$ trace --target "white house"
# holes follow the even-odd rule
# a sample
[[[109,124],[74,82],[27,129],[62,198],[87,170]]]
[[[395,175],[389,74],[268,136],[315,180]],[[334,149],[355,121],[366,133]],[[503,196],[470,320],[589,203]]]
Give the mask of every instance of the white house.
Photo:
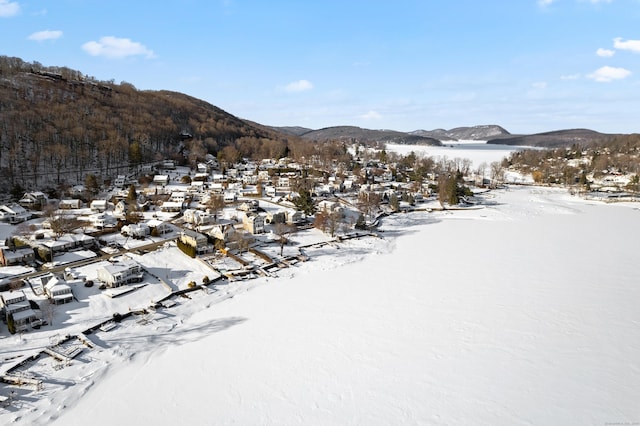
[[[236,201],[237,199],[237,193],[235,192],[230,191],[226,191],[223,196],[224,202],[227,203],[231,203]]]
[[[7,205],[0,205],[0,221],[7,222],[13,224],[19,223],[27,220],[31,218],[31,213],[27,211],[24,207],[16,203],[14,203]]]
[[[219,240],[226,242],[230,240],[232,236],[236,231],[234,226],[235,222],[225,220],[218,223],[210,227],[206,230],[207,235]],[[204,233],[205,231],[203,228],[201,228]]]
[[[181,202],[164,201],[160,207],[161,207],[161,211],[166,212],[178,212],[182,211],[183,205],[183,203]]]
[[[170,196],[169,201],[174,202],[179,202],[183,203],[186,201],[187,197],[187,193],[183,191],[173,191]]]
[[[104,266],[96,269],[97,279],[110,287],[119,287],[126,284],[134,282],[141,282],[144,276],[144,272],[141,267],[141,266],[136,263],[131,261],[127,261]]]
[[[41,241],[36,246],[44,247],[55,253],[63,252],[78,248],[82,248],[86,249],[96,246],[96,241],[94,237],[79,233],[77,234],[64,234],[55,240]]]
[[[126,225],[121,228],[121,234],[126,236],[130,236],[134,238],[143,238],[150,235],[151,231],[149,226],[143,222],[138,224],[132,224]]]
[[[35,282],[39,280],[46,296],[56,305],[68,303],[73,301],[73,295],[71,286],[51,273],[40,277],[35,278]]]
[[[98,200],[93,200],[90,204],[90,209],[94,212],[103,212],[107,210],[108,206],[108,204],[107,200],[97,199]]]
[[[155,230],[155,234],[153,235],[163,235],[167,233],[172,232],[172,228],[171,225],[163,221],[155,219],[151,219],[146,222],[149,227],[151,231]]]
[[[78,199],[63,199],[65,200],[60,200],[58,207],[61,209],[77,209],[81,208],[82,204],[82,201]]]
[[[46,195],[42,192],[30,192],[24,194],[23,197],[19,200],[19,204],[24,207],[29,208],[39,208],[47,204],[48,201]]]
[[[31,307],[23,291],[19,290],[17,291],[8,291],[0,293],[0,301],[5,310],[6,320],[7,322],[11,316],[16,330],[18,332],[27,330],[29,326],[40,322],[35,312]]]
[[[186,209],[183,214],[183,220],[187,223],[198,226],[210,224],[215,222],[215,215],[200,210],[192,209]]]
[[[94,227],[98,229],[103,229],[107,227],[112,227],[116,225],[117,219],[113,216],[109,214],[105,213],[99,213],[97,214],[91,215],[88,217],[89,221],[92,225]]]
[[[168,184],[169,180],[169,176],[167,175],[155,175],[153,179],[153,183],[156,185],[162,186],[166,186]]]

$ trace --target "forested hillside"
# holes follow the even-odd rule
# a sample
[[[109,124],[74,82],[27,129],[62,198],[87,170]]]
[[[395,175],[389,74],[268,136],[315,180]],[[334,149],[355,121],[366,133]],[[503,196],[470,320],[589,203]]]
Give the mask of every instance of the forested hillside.
[[[103,179],[108,179],[118,174],[124,174],[131,167],[165,158],[173,158],[179,161],[195,161],[208,153],[235,158],[246,156],[280,156],[292,148],[294,136],[281,134],[265,127],[254,125],[238,118],[206,102],[178,93],[166,91],[140,91],[127,82],[101,81],[65,67],[46,67],[36,62],[28,63],[18,58],[0,56],[0,174],[3,178],[0,187],[4,192],[17,185],[27,188],[35,188],[82,182],[87,173],[92,173]]]
[[[586,145],[575,144],[570,147],[563,147],[552,149],[531,149],[514,152],[509,158],[504,160],[504,165],[525,173],[531,173],[535,182],[540,183],[578,184],[587,185],[593,180],[610,174],[615,175],[623,174],[633,176],[631,182],[634,186],[626,188],[635,192],[640,190],[639,182],[640,168],[640,134],[631,134],[629,135],[620,135]]]

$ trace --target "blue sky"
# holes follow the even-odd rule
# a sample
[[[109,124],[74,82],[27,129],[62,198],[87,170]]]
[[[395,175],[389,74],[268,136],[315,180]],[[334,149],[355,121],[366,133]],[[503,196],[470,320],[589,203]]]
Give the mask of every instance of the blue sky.
[[[203,99],[237,116],[268,125],[318,128],[341,125],[406,131],[497,123],[513,133],[531,133],[570,128],[587,128],[610,133],[640,133],[640,0],[384,0],[269,0],[192,0],[151,2],[131,0],[0,0],[0,55],[13,56],[51,66],[66,66],[102,80],[126,81],[143,90],[176,90]]]

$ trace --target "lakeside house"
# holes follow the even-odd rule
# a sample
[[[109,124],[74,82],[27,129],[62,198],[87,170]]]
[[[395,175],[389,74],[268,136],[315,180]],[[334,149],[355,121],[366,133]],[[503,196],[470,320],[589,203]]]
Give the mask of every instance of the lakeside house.
[[[247,231],[253,234],[261,234],[265,232],[265,218],[263,215],[259,215],[251,212],[249,212],[243,215],[243,228]]]
[[[39,326],[41,322],[36,313],[31,307],[31,305],[23,290],[15,290],[13,291],[7,291],[0,293],[0,302],[5,314],[5,322],[8,324],[12,323],[16,333],[17,332],[25,331],[31,326]]]
[[[0,205],[0,221],[7,222],[11,224],[15,224],[23,222],[30,219],[33,216],[30,212],[20,205],[16,203],[12,203],[7,205]]]
[[[143,280],[144,272],[141,266],[132,261],[126,261],[103,266],[96,270],[97,279],[109,287],[113,288],[122,286],[123,285],[135,282],[140,282]]]
[[[65,281],[59,278],[52,273],[48,273],[48,274],[33,278],[29,280],[33,288],[40,287],[42,291],[52,303],[56,305],[65,304],[73,301],[74,296],[73,295],[71,286]]]
[[[196,253],[205,253],[213,249],[209,245],[207,236],[195,231],[185,229],[180,233],[179,240],[182,243],[195,249]]]

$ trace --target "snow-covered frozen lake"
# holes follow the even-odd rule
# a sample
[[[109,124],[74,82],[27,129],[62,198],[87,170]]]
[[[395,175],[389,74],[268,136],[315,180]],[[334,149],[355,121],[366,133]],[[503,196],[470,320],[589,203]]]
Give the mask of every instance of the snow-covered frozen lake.
[[[572,198],[563,190],[524,187],[490,193],[492,204],[481,210],[397,215],[384,221],[384,239],[368,238],[318,249],[307,263],[285,270],[280,278],[263,278],[184,301],[169,313],[144,326],[130,324],[97,337],[102,344],[88,353],[92,361],[77,362],[61,371],[60,383],[69,383],[68,389],[35,401],[18,413],[0,413],[2,424],[49,424],[70,425],[153,424],[378,425],[401,424],[573,425],[633,424],[640,421],[640,294],[637,246],[640,236],[637,205],[605,205]]]
[[[509,156],[512,152],[525,149],[525,147],[489,144],[481,141],[459,141],[455,142],[443,142],[443,146],[410,145],[400,144],[386,144],[387,151],[394,152],[399,154],[406,155],[413,152],[417,155],[429,156],[437,158],[442,158],[446,157],[451,160],[455,158],[465,158],[471,160],[473,168],[477,168],[483,163],[489,164],[495,161],[500,161]]]

